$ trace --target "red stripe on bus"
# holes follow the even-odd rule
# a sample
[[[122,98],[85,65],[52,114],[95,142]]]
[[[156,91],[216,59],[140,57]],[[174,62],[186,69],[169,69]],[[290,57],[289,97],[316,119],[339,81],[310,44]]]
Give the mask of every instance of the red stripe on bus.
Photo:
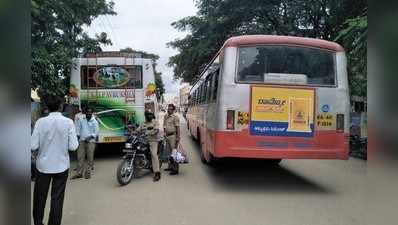
[[[255,136],[250,135],[248,130],[234,132],[224,131],[214,131],[201,128],[200,130],[201,134],[202,150],[210,153],[216,157],[228,157],[251,158],[271,158],[294,159],[348,159],[349,152],[348,143],[348,135],[334,131],[316,131],[313,138],[287,137]]]

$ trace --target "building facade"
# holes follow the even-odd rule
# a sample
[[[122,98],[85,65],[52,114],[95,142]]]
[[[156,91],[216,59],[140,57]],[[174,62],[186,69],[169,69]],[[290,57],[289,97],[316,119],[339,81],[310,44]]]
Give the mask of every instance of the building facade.
[[[188,84],[186,84],[182,86],[181,87],[179,91],[179,104],[182,109],[184,109],[188,106],[188,102],[189,92],[191,88],[192,87]]]

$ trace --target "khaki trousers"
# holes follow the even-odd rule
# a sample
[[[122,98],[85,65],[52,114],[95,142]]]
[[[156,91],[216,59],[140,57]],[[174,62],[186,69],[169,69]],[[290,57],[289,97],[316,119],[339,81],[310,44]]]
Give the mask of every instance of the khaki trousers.
[[[171,150],[172,152],[172,150],[177,148],[176,141],[176,135],[169,135],[171,136],[166,136],[166,138],[168,141],[170,145]],[[168,167],[169,168],[173,171],[174,171],[178,172],[179,168],[179,167],[178,163],[177,163],[170,161]]]
[[[177,148],[176,143],[176,135],[172,135],[170,136],[166,136],[167,139],[170,145],[171,149],[175,149]]]
[[[152,163],[152,167],[154,172],[160,172],[159,158],[158,155],[158,142],[156,141],[151,141],[149,142],[150,144],[151,155]]]
[[[90,174],[92,168],[94,164],[94,154],[96,143],[80,141],[79,146],[77,153],[78,164],[77,169],[77,174],[83,175],[83,172]]]

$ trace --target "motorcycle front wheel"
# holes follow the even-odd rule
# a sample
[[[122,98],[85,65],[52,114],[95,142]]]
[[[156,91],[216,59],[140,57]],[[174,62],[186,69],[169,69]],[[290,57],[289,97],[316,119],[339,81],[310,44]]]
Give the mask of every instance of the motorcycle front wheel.
[[[133,158],[129,158],[131,159],[123,159],[119,164],[117,170],[117,180],[120,185],[126,185],[131,182],[132,179],[134,175],[135,170],[133,162]]]

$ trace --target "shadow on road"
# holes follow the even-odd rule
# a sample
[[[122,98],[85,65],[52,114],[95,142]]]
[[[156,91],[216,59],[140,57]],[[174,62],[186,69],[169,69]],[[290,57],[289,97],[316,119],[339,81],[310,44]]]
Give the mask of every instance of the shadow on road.
[[[97,144],[95,152],[95,160],[100,160],[112,158],[115,159],[115,158],[119,158],[121,159],[123,155],[122,148],[123,148],[123,144],[119,143],[115,143],[113,144]],[[74,151],[69,153],[71,158],[71,161],[77,161],[77,151]]]
[[[283,165],[283,160],[279,166],[273,165],[268,161],[263,159],[241,159],[227,158],[219,161],[216,166],[210,166],[202,165],[203,168],[214,186],[219,189],[224,191],[258,193],[269,193],[310,194],[335,194],[335,192],[313,181],[309,178],[304,177]],[[192,154],[196,154],[198,160],[200,157],[200,148],[197,142],[190,140],[189,143],[195,145],[194,149],[198,149]]]
[[[97,145],[97,146],[95,154],[96,159],[100,159],[105,158],[105,159],[110,158],[119,158],[121,159],[123,155],[124,155],[122,150],[124,145],[123,144],[125,143],[111,143],[113,144],[108,143],[106,144],[101,144]]]
[[[307,194],[334,194],[334,192],[298,174],[291,170],[284,167],[282,162],[281,166],[275,166],[269,165],[267,161],[263,160],[243,159],[224,159],[215,167],[206,167],[206,172],[214,185],[218,188],[229,191],[238,192],[265,193],[263,192],[298,194],[306,193]]]

